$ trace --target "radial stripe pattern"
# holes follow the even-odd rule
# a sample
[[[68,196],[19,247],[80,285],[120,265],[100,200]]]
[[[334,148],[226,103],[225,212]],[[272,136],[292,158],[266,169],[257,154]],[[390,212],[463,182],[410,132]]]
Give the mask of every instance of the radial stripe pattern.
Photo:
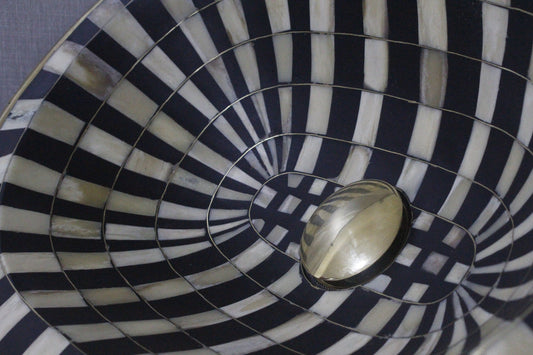
[[[349,354],[466,353],[514,320],[525,317],[521,330],[527,333],[532,295],[533,182],[531,140],[533,132],[533,7],[520,1],[452,2],[448,1],[324,0],[295,1],[103,0],[55,51],[13,106],[1,129],[0,280],[0,348],[19,353],[127,353],[218,354],[243,353]],[[330,292],[314,288],[299,272],[299,244],[303,229],[317,206],[339,188],[360,179],[382,179],[406,191],[415,217],[408,243],[391,267],[369,283],[354,289]]]

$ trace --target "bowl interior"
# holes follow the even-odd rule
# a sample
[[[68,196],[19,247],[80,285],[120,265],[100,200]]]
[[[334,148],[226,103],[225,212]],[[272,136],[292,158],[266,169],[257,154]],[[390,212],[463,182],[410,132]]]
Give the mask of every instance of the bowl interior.
[[[184,351],[224,353],[352,353],[470,352],[494,329],[528,315],[531,302],[533,158],[530,146],[533,129],[532,44],[532,13],[524,6],[509,7],[507,2],[381,1],[133,1],[103,0],[53,53],[13,107],[1,131],[6,147],[0,211],[0,242],[4,272],[17,293],[32,310],[82,352],[158,353]],[[407,244],[392,265],[378,277],[360,287],[339,291],[316,289],[300,275],[299,244],[305,224],[320,203],[339,188],[362,179],[380,179],[403,190],[411,202],[414,220]]]

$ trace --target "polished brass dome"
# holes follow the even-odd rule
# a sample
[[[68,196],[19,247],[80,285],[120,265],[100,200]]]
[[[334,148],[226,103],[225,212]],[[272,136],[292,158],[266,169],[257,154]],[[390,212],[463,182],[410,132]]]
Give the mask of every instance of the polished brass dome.
[[[304,274],[309,281],[316,286],[329,289],[342,289],[357,286],[370,280],[385,270],[393,261],[406,243],[412,218],[409,201],[401,191],[386,182],[375,180],[362,180],[342,188],[323,201],[310,218],[305,228],[301,241],[301,262]]]

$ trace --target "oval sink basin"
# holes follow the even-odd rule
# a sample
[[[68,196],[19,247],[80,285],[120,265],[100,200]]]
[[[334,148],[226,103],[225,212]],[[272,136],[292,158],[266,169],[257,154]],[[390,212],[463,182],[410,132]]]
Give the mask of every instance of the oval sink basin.
[[[531,139],[533,131],[533,7],[524,1],[408,1],[303,1],[103,0],[59,43],[28,80],[3,115],[0,136],[2,183],[0,198],[0,248],[1,254],[0,353],[55,353],[268,354],[391,354],[528,353],[532,341],[533,187]]]

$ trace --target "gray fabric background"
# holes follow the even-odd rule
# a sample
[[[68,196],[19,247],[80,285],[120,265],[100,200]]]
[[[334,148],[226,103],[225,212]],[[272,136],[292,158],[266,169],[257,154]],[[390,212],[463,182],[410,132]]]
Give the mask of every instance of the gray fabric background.
[[[0,0],[0,113],[5,107],[9,101],[23,83],[28,76],[52,47],[68,30],[98,0]]]

